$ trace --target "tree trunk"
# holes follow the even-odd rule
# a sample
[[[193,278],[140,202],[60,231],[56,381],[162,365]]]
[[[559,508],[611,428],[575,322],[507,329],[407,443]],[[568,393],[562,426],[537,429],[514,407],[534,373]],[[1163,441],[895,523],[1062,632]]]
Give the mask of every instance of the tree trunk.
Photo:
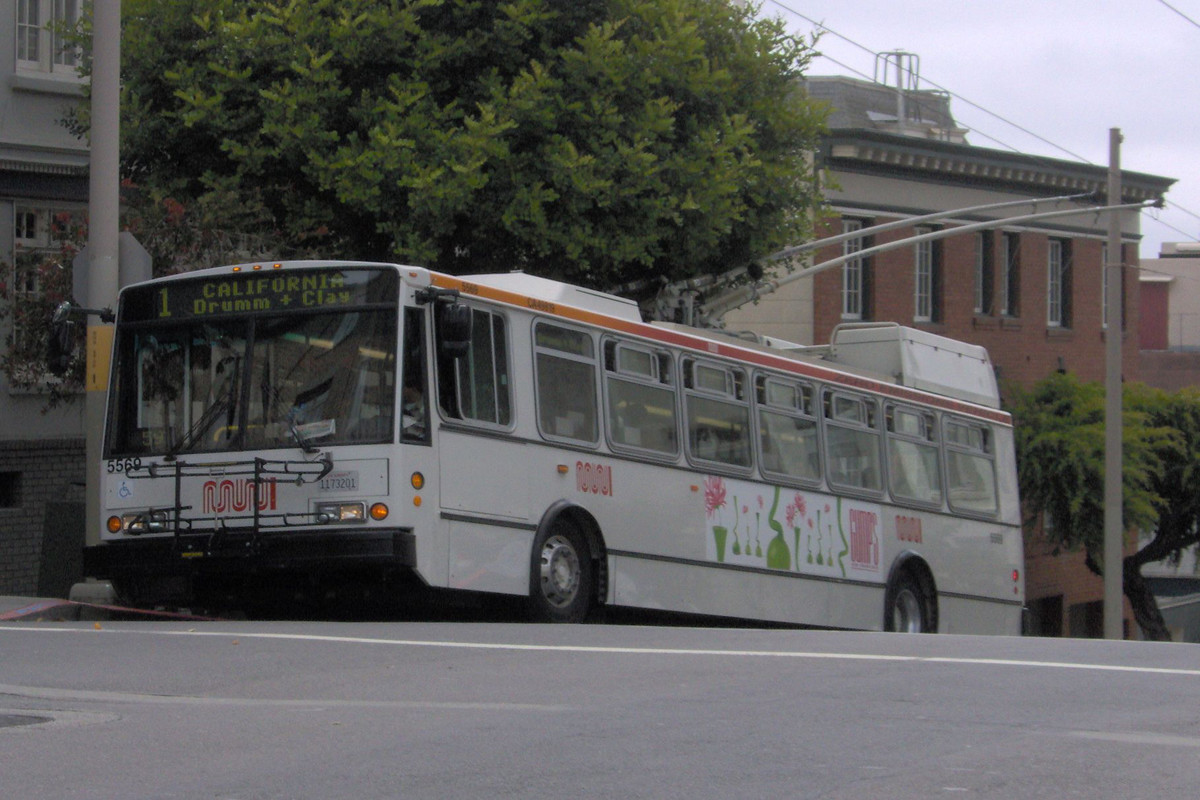
[[[1155,641],[1171,641],[1172,637],[1166,626],[1165,621],[1154,597],[1140,572],[1140,565],[1131,558],[1125,558],[1123,565],[1123,593],[1129,598],[1135,620],[1141,629],[1146,640]]]

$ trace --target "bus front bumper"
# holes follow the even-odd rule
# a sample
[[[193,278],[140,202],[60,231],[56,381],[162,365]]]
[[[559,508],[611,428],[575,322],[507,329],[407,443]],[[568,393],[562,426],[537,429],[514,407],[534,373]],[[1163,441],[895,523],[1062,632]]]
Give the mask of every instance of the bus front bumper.
[[[304,572],[366,567],[385,568],[414,568],[416,564],[416,541],[412,530],[371,528],[367,530],[303,530],[257,534],[223,532],[219,534],[188,533],[173,537],[149,537],[104,543],[84,548],[84,573],[89,577],[119,581],[131,579],[205,575],[231,577],[274,572]]]

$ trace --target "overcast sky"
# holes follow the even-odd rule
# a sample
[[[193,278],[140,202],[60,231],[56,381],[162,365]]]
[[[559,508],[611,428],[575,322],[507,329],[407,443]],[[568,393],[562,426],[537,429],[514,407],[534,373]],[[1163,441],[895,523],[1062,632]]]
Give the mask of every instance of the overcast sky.
[[[813,62],[808,74],[874,78],[877,51],[905,50],[920,57],[920,88],[951,92],[951,110],[972,145],[1108,166],[1110,128],[1122,131],[1121,168],[1178,180],[1167,194],[1167,210],[1143,212],[1141,258],[1157,258],[1161,242],[1200,240],[1200,21],[1200,0],[797,0],[762,0],[762,15],[782,17],[795,32],[808,34],[820,24],[827,28],[817,47],[824,55]]]

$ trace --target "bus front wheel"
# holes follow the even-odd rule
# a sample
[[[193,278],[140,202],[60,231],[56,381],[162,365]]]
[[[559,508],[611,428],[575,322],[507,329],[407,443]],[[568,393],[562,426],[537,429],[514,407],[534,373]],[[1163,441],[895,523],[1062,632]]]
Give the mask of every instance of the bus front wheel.
[[[531,615],[538,621],[575,623],[584,621],[589,611],[594,588],[594,571],[586,541],[577,528],[563,521],[556,521],[536,537],[533,553],[530,594]]]

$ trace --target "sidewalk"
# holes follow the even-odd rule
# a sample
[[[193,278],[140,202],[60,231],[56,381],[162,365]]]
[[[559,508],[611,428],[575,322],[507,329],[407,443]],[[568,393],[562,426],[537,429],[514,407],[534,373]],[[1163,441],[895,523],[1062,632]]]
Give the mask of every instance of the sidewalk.
[[[59,621],[80,619],[80,609],[78,605],[62,599],[13,596],[0,595],[0,621]]]
[[[40,622],[98,620],[203,620],[211,618],[180,613],[139,609],[58,599],[0,595],[0,623],[17,621],[24,622]]]

